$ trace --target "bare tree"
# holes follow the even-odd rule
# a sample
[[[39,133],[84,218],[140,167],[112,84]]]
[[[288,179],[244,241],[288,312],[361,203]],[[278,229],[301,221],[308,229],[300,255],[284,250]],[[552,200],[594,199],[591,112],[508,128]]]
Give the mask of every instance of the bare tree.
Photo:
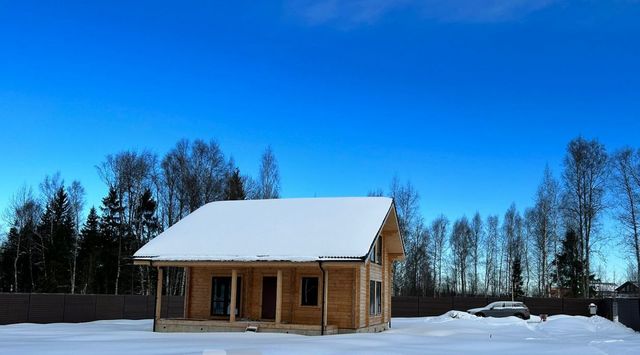
[[[71,278],[70,282],[71,288],[71,293],[75,294],[76,278],[76,273],[77,265],[76,265],[78,253],[78,245],[82,220],[82,215],[85,202],[85,190],[79,181],[75,180],[68,188],[70,211],[71,209],[71,214],[74,220],[73,250],[71,270]]]
[[[485,260],[485,296],[490,293],[494,295],[498,292],[499,289],[497,273],[498,269],[499,237],[500,236],[499,229],[499,220],[498,216],[488,216],[486,222],[486,230],[484,242],[484,246],[486,255]]]
[[[398,215],[398,220],[400,232],[404,239],[405,245],[418,245],[419,234],[417,233],[420,229],[416,226],[422,221],[419,212],[419,196],[417,191],[408,180],[405,184],[401,184],[398,178],[394,177],[390,185],[390,196],[394,201]],[[394,282],[394,292],[399,292],[401,287],[406,287],[406,262],[395,263],[393,270]]]
[[[483,222],[479,212],[476,212],[471,222],[471,236],[470,241],[471,257],[473,268],[473,277],[471,287],[471,292],[473,295],[477,295],[479,287],[479,278],[478,267],[480,263],[480,244],[483,237]]]
[[[640,276],[640,166],[640,150],[635,152],[630,148],[624,148],[615,153],[612,157],[611,161],[613,174],[612,179],[615,200],[617,203],[616,217],[625,232],[625,240],[629,246],[634,260],[635,268],[635,274]]]
[[[157,166],[157,155],[146,151],[140,153],[132,151],[124,151],[119,153],[107,156],[104,162],[97,167],[99,175],[107,185],[115,190],[120,204],[124,210],[123,218],[120,224],[121,228],[118,232],[118,250],[115,283],[115,294],[119,293],[121,274],[125,254],[131,254],[142,246],[142,236],[138,235],[134,226],[134,222],[140,201],[146,191],[153,189]],[[130,268],[130,288],[133,292],[135,280],[137,266]]]
[[[31,189],[23,185],[12,198],[7,209],[5,211],[3,217],[6,223],[12,227],[15,233],[9,233],[7,241],[10,245],[8,246],[13,252],[12,269],[13,279],[11,287],[11,291],[16,292],[24,291],[21,287],[20,276],[20,265],[23,264],[23,257],[28,257],[26,261],[30,288],[26,291],[33,292],[36,288],[34,272],[34,266],[43,259],[44,256],[42,244],[37,239],[35,231],[42,212],[42,207],[34,196]]]
[[[513,259],[517,248],[516,241],[519,232],[518,229],[520,226],[520,216],[516,208],[515,204],[512,204],[505,214],[502,226],[502,245],[499,284],[500,284],[502,293],[512,293],[512,288],[511,286],[512,274],[511,275]]]
[[[454,280],[459,280],[454,283],[459,284],[461,293],[463,296],[467,294],[467,279],[468,263],[471,252],[471,248],[472,230],[468,220],[466,217],[462,217],[454,222],[450,241],[451,245],[452,258],[454,267]]]
[[[543,177],[536,193],[534,207],[526,211],[525,216],[527,228],[531,237],[532,243],[532,249],[536,263],[536,271],[538,278],[537,282],[538,294],[548,296],[550,291],[550,276],[548,271],[550,263],[550,255],[555,255],[554,246],[558,237],[559,199],[559,186],[548,166],[545,169]]]
[[[434,220],[431,225],[431,232],[433,244],[432,251],[433,255],[432,259],[434,264],[434,275],[435,279],[434,296],[437,289],[438,296],[442,291],[442,275],[443,257],[445,250],[449,221],[443,214]]]
[[[590,257],[592,248],[595,241],[593,236],[598,224],[600,216],[605,208],[604,198],[607,175],[608,157],[604,146],[596,140],[587,141],[580,136],[569,143],[564,161],[564,171],[563,176],[565,188],[563,203],[564,214],[569,225],[573,226],[579,235],[579,254],[584,263],[584,272],[581,283],[584,298],[589,298]]]
[[[280,177],[278,163],[271,147],[269,145],[264,152],[261,159],[259,175],[259,184],[260,198],[265,199],[274,199],[280,197]]]

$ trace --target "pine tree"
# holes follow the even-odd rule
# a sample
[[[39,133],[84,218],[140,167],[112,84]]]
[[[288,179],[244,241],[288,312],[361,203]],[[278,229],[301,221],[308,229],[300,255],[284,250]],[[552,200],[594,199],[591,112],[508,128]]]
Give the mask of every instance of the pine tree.
[[[103,259],[105,263],[105,277],[110,283],[107,287],[108,293],[118,294],[119,290],[121,271],[121,263],[123,255],[123,246],[125,229],[123,223],[123,217],[124,209],[119,198],[116,190],[111,187],[107,196],[103,199],[101,208],[102,214],[99,225],[101,234],[105,247],[103,251]]]
[[[157,203],[153,197],[151,190],[146,189],[140,197],[136,207],[133,221],[135,238],[131,240],[132,244],[127,248],[125,252],[127,256],[131,256],[141,247],[154,237],[157,233],[160,227],[156,214]],[[151,276],[149,268],[140,266],[132,266],[130,269],[130,288],[129,292],[141,294],[151,294]],[[137,283],[139,290],[135,289]]]
[[[225,200],[242,200],[246,199],[246,194],[244,188],[244,184],[238,168],[235,168],[232,173],[228,176],[226,180],[225,193]]]
[[[16,256],[22,254],[20,250],[20,238],[18,228],[12,226],[9,231],[5,240],[4,241],[0,250],[0,291],[7,292],[16,292],[21,289],[15,285],[22,283],[15,278],[22,275],[21,269],[16,267],[19,263],[20,259],[18,257],[18,262],[14,264],[16,260]]]
[[[571,229],[566,232],[564,240],[562,241],[561,252],[556,256],[556,260],[553,265],[557,268],[557,276],[555,281],[557,286],[568,291],[568,297],[583,297],[583,289],[582,285],[585,273],[585,264],[580,256],[579,241],[577,233]],[[589,293],[588,297],[595,295],[595,290],[591,285],[588,289]],[[591,274],[586,278],[591,283],[595,281],[595,274]]]
[[[511,277],[512,277],[511,281],[512,287],[512,300],[524,296],[522,271],[521,260],[521,256],[519,252],[515,253],[512,265]]]
[[[108,274],[105,269],[104,253],[108,248],[100,232],[99,225],[99,219],[96,209],[92,207],[82,228],[80,235],[78,258],[79,271],[78,284],[81,293],[106,293],[105,282],[105,278]]]
[[[74,237],[74,224],[69,203],[67,194],[64,188],[60,187],[56,192],[52,199],[48,204],[38,227],[38,232],[44,244],[44,259],[46,262],[44,269],[45,274],[41,284],[41,290],[45,292],[69,292],[71,286],[69,283],[73,261]]]

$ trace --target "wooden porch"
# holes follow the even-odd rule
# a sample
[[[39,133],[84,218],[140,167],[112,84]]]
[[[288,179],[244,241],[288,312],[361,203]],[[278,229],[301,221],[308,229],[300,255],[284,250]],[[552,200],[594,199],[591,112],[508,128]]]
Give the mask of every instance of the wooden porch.
[[[279,265],[272,265],[268,268],[251,266],[243,265],[218,265],[211,267],[185,266],[186,277],[184,311],[182,317],[169,319],[161,317],[159,310],[162,299],[164,274],[162,266],[158,268],[157,299],[157,311],[155,315],[154,331],[165,332],[181,332],[244,331],[248,329],[260,332],[276,332],[309,335],[338,334],[339,324],[328,324],[329,270],[320,271],[317,264],[302,267],[289,264]],[[299,290],[303,276],[317,278],[317,304],[310,306],[301,305]],[[214,297],[215,286],[213,280],[217,281],[225,278],[227,295],[222,306]],[[267,315],[264,304],[266,288],[265,279],[272,280],[272,307]]]
[[[239,320],[234,322],[221,320],[199,319],[157,319],[155,326],[155,331],[160,332],[241,332],[250,331],[280,333],[288,333],[304,335],[329,335],[338,333],[338,328],[334,325],[329,325],[325,327],[324,334],[320,325],[293,324],[262,321]]]

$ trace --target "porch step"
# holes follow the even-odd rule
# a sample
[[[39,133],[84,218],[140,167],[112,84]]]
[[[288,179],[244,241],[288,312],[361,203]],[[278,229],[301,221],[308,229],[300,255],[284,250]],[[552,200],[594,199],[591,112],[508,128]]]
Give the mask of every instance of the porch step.
[[[250,325],[246,327],[245,332],[258,332],[258,326]]]

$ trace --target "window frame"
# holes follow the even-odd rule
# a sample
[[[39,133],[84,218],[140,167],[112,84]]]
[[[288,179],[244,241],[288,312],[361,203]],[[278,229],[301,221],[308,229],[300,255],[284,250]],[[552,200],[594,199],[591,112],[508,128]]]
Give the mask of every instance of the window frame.
[[[370,280],[369,285],[369,315],[372,316],[377,317],[382,315],[383,307],[382,282],[375,280]]]
[[[376,238],[369,254],[369,258],[370,262],[380,265],[382,265],[383,259],[383,257],[382,234],[376,237]]]
[[[316,308],[320,307],[320,277],[318,276],[313,276],[309,275],[309,276],[304,275],[300,277],[300,289],[299,306],[301,307]],[[305,305],[303,302],[303,298],[305,294],[304,289],[305,285],[304,280],[306,279],[315,279],[316,281],[316,304],[314,305]]]
[[[215,318],[225,318],[230,316],[233,310],[229,309],[227,315],[227,308],[230,308],[231,302],[231,295],[232,275],[214,275],[211,276],[210,299],[209,303],[210,305],[210,317]],[[224,293],[222,300],[215,300],[214,287],[215,289],[215,279],[223,280],[227,281],[228,280],[229,294]],[[236,280],[237,280],[236,297],[236,316],[242,315],[242,294],[243,290],[242,283],[242,275],[238,274]],[[224,314],[215,313],[214,303],[222,303]]]

